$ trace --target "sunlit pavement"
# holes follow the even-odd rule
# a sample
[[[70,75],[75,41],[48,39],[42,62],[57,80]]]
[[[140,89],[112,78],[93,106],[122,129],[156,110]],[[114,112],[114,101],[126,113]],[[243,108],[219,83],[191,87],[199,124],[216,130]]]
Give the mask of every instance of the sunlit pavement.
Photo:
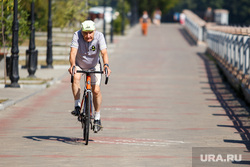
[[[81,126],[75,117],[69,113],[73,108],[73,97],[71,93],[70,77],[66,75],[61,81],[10,107],[0,112],[0,166],[16,166],[20,167],[35,166],[71,166],[89,166],[126,167],[130,166],[139,167],[165,166],[177,167],[192,166],[192,159],[200,158],[192,156],[192,147],[236,147],[243,154],[247,154],[243,136],[247,136],[247,131],[240,131],[234,123],[242,121],[229,116],[236,112],[246,113],[247,109],[232,92],[228,85],[223,82],[214,64],[202,55],[205,51],[205,47],[198,47],[190,44],[183,36],[183,28],[177,24],[163,24],[159,27],[149,26],[148,36],[142,36],[139,24],[135,27],[125,36],[120,38],[110,57],[110,67],[112,71],[108,86],[102,84],[103,103],[101,113],[102,123],[105,129],[96,134],[90,132],[90,141],[88,146],[84,145]],[[232,163],[223,163],[222,166],[235,165]],[[247,155],[242,157],[247,162]]]

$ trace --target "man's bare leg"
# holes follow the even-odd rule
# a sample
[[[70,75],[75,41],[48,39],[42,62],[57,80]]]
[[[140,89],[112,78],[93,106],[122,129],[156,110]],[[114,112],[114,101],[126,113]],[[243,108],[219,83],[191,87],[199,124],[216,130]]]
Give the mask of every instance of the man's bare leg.
[[[101,114],[97,112],[100,112],[100,109],[102,101],[102,95],[100,90],[100,86],[98,85],[92,85],[93,99],[94,106],[95,110],[96,113]]]
[[[93,101],[95,109],[94,127],[94,132],[96,133],[102,129],[102,127],[100,117],[100,109],[102,101],[102,95],[100,90],[100,86],[98,85],[92,85],[93,99]]]
[[[72,92],[74,97],[75,103],[75,110],[71,112],[73,115],[77,115],[80,114],[80,93],[81,89],[80,86],[81,74],[77,73],[75,74],[74,75],[74,82],[72,84]]]

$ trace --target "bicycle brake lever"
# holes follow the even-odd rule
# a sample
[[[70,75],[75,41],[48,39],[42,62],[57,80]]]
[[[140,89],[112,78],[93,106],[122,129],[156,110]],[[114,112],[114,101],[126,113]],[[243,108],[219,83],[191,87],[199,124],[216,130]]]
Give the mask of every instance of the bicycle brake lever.
[[[105,70],[105,78],[106,76],[105,80],[105,84],[109,83],[108,82],[108,69],[107,68],[103,69]]]
[[[74,77],[75,66],[72,67],[71,79],[71,83],[73,83]]]

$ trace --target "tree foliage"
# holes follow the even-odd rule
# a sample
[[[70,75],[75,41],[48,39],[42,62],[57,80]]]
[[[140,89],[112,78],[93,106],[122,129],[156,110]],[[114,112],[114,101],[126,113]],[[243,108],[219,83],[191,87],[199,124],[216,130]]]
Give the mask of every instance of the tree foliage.
[[[80,23],[87,18],[88,14],[88,10],[89,2],[87,5],[86,2],[87,1],[79,0],[63,0],[59,1],[55,1],[55,2],[53,5],[53,26],[62,28],[71,26],[74,27],[78,24]],[[96,1],[92,1],[89,3],[97,3],[96,2]]]
[[[98,5],[98,0],[51,0],[52,2],[52,19],[53,27],[60,27],[62,28],[70,26],[75,26],[82,21],[87,18],[87,11],[90,6],[94,5]],[[36,25],[36,29],[40,31],[45,31],[47,30],[48,18],[48,1],[50,0],[34,0],[35,4],[35,11]],[[24,2],[24,6],[25,6],[27,11],[29,12],[30,10],[30,2],[33,0],[27,0]]]
[[[229,14],[230,18],[229,20],[230,24],[238,25],[242,25],[242,26],[246,25],[249,26],[250,24],[250,1],[248,0],[229,0],[225,2],[223,6],[225,9],[229,10]]]
[[[189,9],[200,15],[202,13],[209,7],[211,7],[213,9],[227,9],[229,12],[229,22],[230,24],[239,25],[250,25],[250,1],[248,0],[226,0],[228,1],[222,0],[179,0],[179,3],[174,7],[175,11],[180,12],[184,9]]]
[[[36,26],[36,30],[41,31],[45,31],[47,30],[48,16],[48,0],[22,0],[21,3],[22,7],[23,5],[23,10],[27,11],[29,14],[31,11],[31,2],[34,1],[34,9]]]
[[[129,23],[129,21],[127,15],[130,11],[130,4],[127,2],[129,1],[117,0],[116,8],[116,12],[117,11],[120,13],[118,17],[114,21],[114,33],[119,34],[121,34],[122,30],[122,21],[123,17],[122,15],[124,11],[125,21],[124,19],[125,28]]]
[[[164,13],[167,13],[168,11],[176,6],[177,3],[178,5],[179,0],[137,0],[139,10],[139,14],[143,14],[141,13],[145,10],[148,11],[149,14],[152,15],[154,11],[158,8]]]
[[[14,11],[13,12],[14,5],[14,1],[12,0],[2,0],[0,3],[1,9],[1,13],[0,18],[1,22],[0,27],[0,43],[2,48],[4,44],[6,48],[11,46],[12,32],[13,15]],[[23,1],[21,0],[19,0],[18,3],[18,12],[19,32],[19,43],[21,43],[28,37],[29,33],[28,19],[27,19],[29,15],[27,11],[23,9],[25,8],[24,7],[21,2]]]

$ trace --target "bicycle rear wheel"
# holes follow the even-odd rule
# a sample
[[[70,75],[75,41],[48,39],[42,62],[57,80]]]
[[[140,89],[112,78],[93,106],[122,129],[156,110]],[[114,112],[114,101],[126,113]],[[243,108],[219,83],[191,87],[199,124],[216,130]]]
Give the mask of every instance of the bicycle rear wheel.
[[[85,98],[85,120],[84,118],[85,123],[84,121],[83,136],[85,141],[85,145],[88,145],[89,137],[89,133],[90,117],[91,97],[89,92],[88,92],[86,97]]]

